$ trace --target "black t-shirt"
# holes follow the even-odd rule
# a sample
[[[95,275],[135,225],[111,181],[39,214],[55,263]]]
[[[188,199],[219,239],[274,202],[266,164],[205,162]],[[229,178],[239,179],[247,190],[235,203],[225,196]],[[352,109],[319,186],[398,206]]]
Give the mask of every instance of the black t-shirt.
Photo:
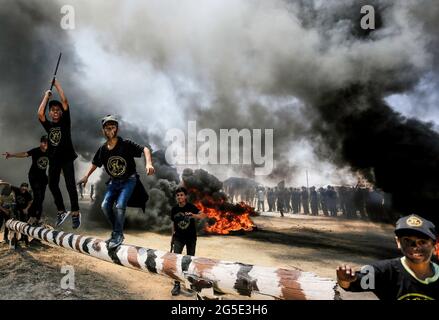
[[[439,266],[432,262],[434,274],[431,278],[425,279],[424,281],[417,279],[408,267],[403,265],[404,258],[394,258],[396,259],[383,260],[370,265],[374,270],[373,275],[375,279],[374,283],[375,285],[374,289],[362,289],[361,280],[364,277],[369,277],[363,281],[363,284],[369,285],[371,278],[371,272],[357,272],[358,277],[356,281],[351,284],[347,291],[357,292],[364,291],[371,291],[375,293],[380,300],[424,300],[439,299]]]
[[[20,188],[12,186],[11,188],[14,193],[15,193],[16,207],[19,210],[24,210],[33,199],[32,195],[27,191],[25,193],[21,193]]]
[[[174,225],[175,234],[175,238],[180,239],[190,240],[194,240],[197,238],[196,229],[194,218],[185,217],[184,212],[190,212],[194,214],[199,214],[200,210],[194,205],[190,203],[186,203],[185,207],[181,207],[178,205],[174,206],[171,211],[171,220],[173,221]]]
[[[57,163],[62,163],[75,160],[78,157],[74,149],[71,137],[71,126],[70,111],[69,107],[66,111],[62,110],[62,115],[60,119],[57,123],[47,120],[43,122],[40,120],[41,123],[48,134],[48,150],[49,158],[52,164]]]
[[[98,167],[104,166],[107,173],[114,179],[126,179],[136,173],[136,164],[134,158],[137,157],[141,157],[143,153],[144,147],[137,144],[129,140],[125,140],[118,136],[118,141],[113,149],[109,150],[106,144],[102,145],[98,150],[93,158],[92,163]]]
[[[49,163],[48,152],[44,152],[38,147],[27,151],[28,155],[32,157],[32,163],[31,167],[29,171],[29,176],[31,176],[40,179],[47,179],[46,170],[48,166]]]

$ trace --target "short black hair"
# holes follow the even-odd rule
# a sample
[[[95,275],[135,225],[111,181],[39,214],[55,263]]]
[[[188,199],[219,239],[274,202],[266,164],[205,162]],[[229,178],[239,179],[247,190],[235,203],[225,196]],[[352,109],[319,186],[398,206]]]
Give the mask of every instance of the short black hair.
[[[56,100],[51,100],[49,103],[49,111],[52,107],[57,106],[59,106],[62,110],[62,103],[60,101]]]
[[[181,192],[183,192],[186,196],[188,192],[186,188],[184,187],[178,187],[175,192],[175,196],[176,195]]]
[[[47,142],[48,140],[48,136],[47,135],[43,135],[42,137],[41,135],[40,142]]]

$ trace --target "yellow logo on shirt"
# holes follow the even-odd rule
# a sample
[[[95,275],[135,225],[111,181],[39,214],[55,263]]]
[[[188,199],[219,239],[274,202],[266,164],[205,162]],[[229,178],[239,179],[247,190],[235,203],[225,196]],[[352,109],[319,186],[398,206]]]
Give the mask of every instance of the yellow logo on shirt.
[[[428,296],[422,294],[416,293],[411,293],[404,295],[398,298],[398,300],[436,300]]]
[[[61,129],[58,127],[54,127],[56,128],[51,128],[49,134],[49,139],[50,143],[54,146],[58,146],[61,140]]]
[[[126,171],[127,164],[124,158],[123,158],[119,156],[113,156],[111,157],[110,157],[107,163],[107,168],[109,172],[112,176],[117,177],[122,176]]]
[[[40,157],[37,161],[37,167],[42,170],[46,170],[46,169],[48,165],[49,161],[47,157]]]
[[[188,228],[190,224],[190,217],[185,216],[185,214],[181,212],[180,212],[176,214],[176,218],[180,218],[181,219],[177,224],[180,229],[184,230]]]
[[[410,216],[406,221],[406,223],[410,226],[415,227],[419,227],[423,224],[422,220],[415,216]]]

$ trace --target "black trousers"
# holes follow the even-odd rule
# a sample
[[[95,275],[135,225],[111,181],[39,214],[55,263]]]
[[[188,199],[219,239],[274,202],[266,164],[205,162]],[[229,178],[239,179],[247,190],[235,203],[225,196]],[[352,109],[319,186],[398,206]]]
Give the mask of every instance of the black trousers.
[[[58,211],[66,211],[61,191],[59,186],[61,171],[62,169],[63,174],[70,200],[71,207],[71,211],[79,211],[78,196],[75,179],[74,161],[70,161],[62,163],[55,163],[51,162],[49,166],[49,188],[54,198],[55,204]]]
[[[44,201],[47,184],[48,184],[47,177],[35,177],[30,175],[29,178],[30,185],[33,192],[33,201],[30,209],[29,210],[29,215],[38,219],[38,221],[41,217],[43,209],[43,203]]]
[[[185,239],[175,238],[174,241],[174,247],[173,252],[176,253],[181,254],[183,251],[184,246],[186,246],[186,254],[189,255],[193,256],[195,255],[196,245],[196,239]]]
[[[23,222],[27,222],[28,220],[28,214],[25,214],[22,210],[18,210],[18,219]],[[20,240],[20,241],[24,241],[27,244],[29,244],[28,237],[27,235],[22,234]]]
[[[196,238],[194,239],[180,239],[176,238],[174,239],[173,248],[173,252],[176,253],[181,254],[183,251],[184,246],[186,246],[186,251],[187,255],[195,256],[196,244]],[[179,283],[179,281],[175,281],[175,284]]]

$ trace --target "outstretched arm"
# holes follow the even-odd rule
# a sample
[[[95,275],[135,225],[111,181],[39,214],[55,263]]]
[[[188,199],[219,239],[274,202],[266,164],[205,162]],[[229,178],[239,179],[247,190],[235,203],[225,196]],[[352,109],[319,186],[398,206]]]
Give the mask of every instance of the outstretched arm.
[[[14,158],[14,157],[17,158],[25,158],[29,156],[30,155],[26,152],[24,152],[12,153],[6,152],[1,155],[5,156],[5,159]]]
[[[144,147],[144,150],[143,150],[145,158],[145,166],[147,175],[153,175],[155,172],[155,170],[152,164],[151,155],[151,154],[150,150],[146,147]]]
[[[64,111],[67,111],[69,107],[68,101],[60,84],[57,80],[55,78],[54,85],[60,96],[61,101],[62,105]]]
[[[47,90],[45,93],[41,103],[40,104],[38,111],[38,115],[39,119],[41,122],[45,122],[46,121],[46,117],[45,116],[47,104],[49,99],[52,94],[51,90]]]
[[[93,164],[92,164],[89,169],[88,173],[77,183],[79,184],[83,184],[84,188],[85,187],[88,181],[88,179],[95,170],[96,170],[97,166]]]
[[[200,220],[208,217],[207,214],[201,211],[199,211],[198,214],[194,214],[190,212],[187,212],[185,213],[186,215],[196,219],[200,219]]]

